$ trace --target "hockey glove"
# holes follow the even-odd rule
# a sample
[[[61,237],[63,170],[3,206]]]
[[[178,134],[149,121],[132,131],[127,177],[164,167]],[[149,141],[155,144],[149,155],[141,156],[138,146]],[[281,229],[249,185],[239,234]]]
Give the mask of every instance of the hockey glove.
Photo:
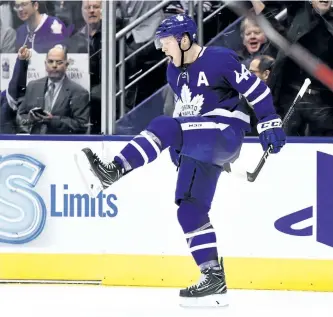
[[[285,133],[282,128],[282,121],[278,115],[271,115],[266,117],[259,121],[257,126],[257,130],[259,134],[259,139],[264,151],[268,149],[271,144],[272,148],[269,153],[278,153],[285,144],[286,142],[286,137]]]

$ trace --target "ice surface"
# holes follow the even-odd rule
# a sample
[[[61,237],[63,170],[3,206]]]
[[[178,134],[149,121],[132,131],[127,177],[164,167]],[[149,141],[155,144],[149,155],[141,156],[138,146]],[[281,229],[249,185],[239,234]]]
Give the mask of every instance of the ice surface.
[[[55,316],[60,317],[126,317],[183,317],[187,316],[196,317],[232,317],[262,317],[278,316],[289,317],[308,317],[312,316],[333,317],[333,293],[290,292],[286,291],[259,291],[229,290],[230,305],[226,308],[204,309],[186,309],[178,306],[178,289],[164,288],[138,288],[68,285],[46,285],[0,284],[0,304],[1,316],[22,317],[51,317]]]

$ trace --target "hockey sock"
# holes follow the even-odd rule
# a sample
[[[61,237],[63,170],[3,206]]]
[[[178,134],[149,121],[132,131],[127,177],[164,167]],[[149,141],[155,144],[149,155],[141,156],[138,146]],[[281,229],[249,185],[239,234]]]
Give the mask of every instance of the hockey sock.
[[[188,246],[195,261],[200,268],[201,271],[210,267],[220,269],[220,266],[218,260],[218,256],[215,230],[214,229],[210,222],[207,209],[194,203],[183,200],[178,210],[178,219],[185,234]]]
[[[143,131],[128,143],[122,151],[115,157],[115,161],[121,165],[125,170],[125,171],[129,171],[143,165],[151,162],[157,158],[160,153],[162,149],[160,140],[153,134],[148,131]]]
[[[126,172],[154,161],[163,150],[171,145],[176,146],[181,143],[181,129],[178,123],[172,117],[160,116],[153,120],[146,129],[129,142],[121,152],[115,157],[115,161],[123,167]]]

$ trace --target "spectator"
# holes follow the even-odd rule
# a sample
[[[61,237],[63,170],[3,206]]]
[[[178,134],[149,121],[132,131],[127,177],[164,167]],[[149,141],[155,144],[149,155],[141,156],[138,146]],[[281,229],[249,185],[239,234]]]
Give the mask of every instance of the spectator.
[[[0,1],[0,19],[2,22],[2,27],[5,28],[9,28],[7,27],[14,28],[12,12],[10,4],[11,1]]]
[[[162,8],[149,18],[145,20],[133,29],[126,39],[126,56],[130,55],[148,42],[153,39],[157,28],[165,16]],[[138,103],[151,95],[156,90],[164,84],[164,80],[158,80],[163,77],[162,73],[164,70],[160,68],[146,77],[137,85],[132,86],[126,93],[126,111],[130,110]],[[140,75],[162,59],[163,55],[161,51],[156,50],[153,42],[130,59],[126,65],[127,71],[126,75],[127,79],[135,80],[138,75]],[[158,1],[118,1],[118,6],[119,10],[117,11],[118,17],[124,21],[124,26],[128,25],[153,8],[160,2]],[[145,88],[138,89],[140,84]],[[157,72],[162,70],[161,74]]]
[[[131,48],[135,50],[136,49],[153,38],[156,30],[160,23],[164,19],[163,9],[157,12],[134,28],[128,38],[128,43]],[[158,1],[121,1],[117,4],[119,4],[120,12],[118,10],[118,14],[121,14],[122,19],[125,21],[124,24],[127,25],[139,18],[139,17],[153,8],[160,2]]]
[[[272,48],[263,31],[256,22],[249,19],[245,18],[242,22],[240,26],[240,32],[243,43],[243,48],[238,54],[244,65],[248,67],[253,58],[259,55],[264,55],[275,56],[275,52],[273,48]]]
[[[281,51],[279,51],[273,68],[268,83],[272,90],[275,105],[282,116],[285,115],[307,76],[313,81],[311,85],[304,95],[301,102],[297,104],[294,112],[286,126],[286,131],[288,135],[297,136],[333,136],[333,93],[329,90],[320,82],[309,74]],[[317,1],[304,2],[294,11],[294,15],[291,19],[291,24],[289,28],[285,29],[280,25],[278,21],[271,17],[269,19],[273,26],[277,29],[293,43],[297,42],[305,48],[311,53],[326,63],[329,67],[333,68],[333,15],[331,9],[332,1]],[[266,14],[266,6],[260,1],[252,1],[253,6],[257,14]]]
[[[23,103],[19,106],[18,115],[18,121],[23,128],[25,132],[33,134],[77,134],[86,132],[89,119],[89,93],[82,87],[71,80],[66,76],[66,72],[68,64],[66,51],[61,46],[57,46],[49,51],[46,58],[45,65],[48,76],[38,80],[30,82],[27,87],[25,97]],[[45,111],[45,115],[34,113],[33,108],[41,108]]]
[[[214,1],[202,1],[203,13],[206,13],[211,12],[212,8],[212,2]],[[188,15],[189,12],[189,1],[187,0],[182,0],[180,1],[179,1],[184,10]],[[194,9],[194,13],[198,12],[197,11],[197,6],[199,1],[198,0],[194,0],[196,1],[193,1]]]
[[[100,0],[96,1],[82,1],[82,6],[81,10],[83,18],[86,24],[82,29],[69,39],[68,44],[68,53],[85,53],[89,52],[90,78],[90,106],[91,134],[101,134],[101,63],[102,55],[101,51],[102,47],[102,36],[101,32],[102,16],[102,4]]]
[[[83,27],[85,23],[83,17],[81,13],[82,1],[69,1],[71,0],[64,1],[56,0],[49,3],[50,8],[50,12],[64,23],[67,29],[69,28],[75,32],[79,31]]]
[[[15,53],[15,48],[16,34],[15,30],[8,26],[6,27],[2,26],[2,21],[0,18],[0,54],[3,53]]]
[[[266,55],[259,55],[252,60],[249,67],[249,71],[253,73],[259,78],[266,83],[269,76],[274,63],[274,59],[270,56]],[[251,132],[246,135],[251,136],[258,136],[257,127],[258,120],[257,119],[252,107],[248,103],[251,125]]]
[[[69,34],[68,33],[63,22],[56,18],[39,12],[39,1],[32,1],[24,0],[22,1],[15,1],[14,9],[17,13],[20,20],[24,22],[17,30],[16,49],[25,45],[30,49],[38,53],[46,53],[55,45],[63,42]]]
[[[163,10],[166,17],[177,14],[180,14],[185,13],[185,10],[182,5],[180,1],[170,1],[170,2]]]
[[[274,59],[273,57],[266,55],[262,55],[255,57],[251,62],[249,67],[249,71],[253,73],[262,80],[262,81],[267,82],[268,79],[275,60]]]
[[[0,89],[0,133],[6,133],[4,132],[5,122],[5,114],[7,106],[8,108],[7,104],[6,95],[6,91],[1,91]]]
[[[9,83],[7,91],[4,92],[4,97],[1,109],[0,128],[1,133],[12,134],[17,132],[16,121],[17,109],[25,94],[26,87],[28,66],[28,62],[31,56],[30,50],[25,47],[20,48],[19,50],[12,77]]]

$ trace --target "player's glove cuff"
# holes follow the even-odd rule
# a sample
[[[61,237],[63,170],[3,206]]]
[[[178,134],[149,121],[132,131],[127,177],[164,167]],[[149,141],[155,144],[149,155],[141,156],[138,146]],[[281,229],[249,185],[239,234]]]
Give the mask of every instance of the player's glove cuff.
[[[282,120],[279,118],[275,118],[277,117],[270,119],[269,117],[264,119],[266,121],[260,122],[259,120],[259,123],[257,125],[257,130],[259,134],[260,134],[265,131],[271,129],[277,128],[281,128],[282,126]],[[266,120],[269,119],[271,120]]]

